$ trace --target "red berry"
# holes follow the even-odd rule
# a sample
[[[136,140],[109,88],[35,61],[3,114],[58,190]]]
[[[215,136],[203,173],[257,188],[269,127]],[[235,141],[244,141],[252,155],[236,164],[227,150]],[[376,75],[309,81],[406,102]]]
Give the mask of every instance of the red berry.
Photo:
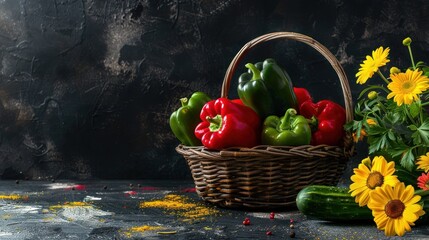
[[[249,218],[245,218],[244,222],[243,220],[243,225],[250,225],[250,219]]]
[[[275,214],[276,213],[272,212],[270,214],[270,219],[274,219],[275,218]]]
[[[271,231],[267,231],[266,234],[267,235],[272,235],[272,232]]]

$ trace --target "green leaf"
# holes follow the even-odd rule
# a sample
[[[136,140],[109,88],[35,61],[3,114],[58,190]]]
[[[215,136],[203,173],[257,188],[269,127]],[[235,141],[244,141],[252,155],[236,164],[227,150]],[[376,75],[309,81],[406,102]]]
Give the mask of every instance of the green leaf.
[[[375,135],[381,135],[387,133],[388,129],[385,128],[378,125],[373,125],[371,126],[367,129],[366,130],[367,134],[372,136]]]
[[[400,165],[410,171],[412,171],[414,167],[414,162],[415,158],[412,152],[412,148],[408,148],[404,153],[400,161]]]
[[[410,106],[410,114],[412,117],[413,118],[417,117],[419,115],[421,108],[421,107],[420,103],[416,102],[413,102]]]
[[[429,73],[429,67],[425,66],[426,67],[422,67],[422,71],[425,73],[423,74],[427,76]]]
[[[394,148],[390,149],[389,148],[389,153],[393,156],[391,157],[396,157],[403,154],[406,150],[410,148],[410,146],[409,146],[402,141],[400,140],[399,139],[396,143]]]
[[[410,130],[415,131],[418,129],[416,125],[412,125],[408,126]]]
[[[400,113],[394,112],[390,112],[386,114],[385,119],[386,124],[387,124],[391,126],[395,125],[396,124],[400,124],[402,120],[401,119],[402,117]]]
[[[425,66],[425,62],[421,61],[419,61],[416,63],[416,67],[421,67]]]
[[[384,134],[379,137],[368,137],[369,149],[368,149],[370,154],[371,154],[380,150],[385,149],[390,147],[389,139],[388,138],[388,133]]]
[[[349,122],[344,125],[344,129],[347,131],[350,131],[357,132],[359,135],[361,130],[362,129],[363,121],[364,120],[360,121],[354,120]]]
[[[416,145],[424,145],[429,146],[429,119],[426,119],[417,129],[415,125],[408,126],[413,132],[412,136],[413,142]]]
[[[386,132],[388,133],[388,137],[391,141],[395,141],[396,139],[395,133],[394,132],[390,130],[391,131]]]

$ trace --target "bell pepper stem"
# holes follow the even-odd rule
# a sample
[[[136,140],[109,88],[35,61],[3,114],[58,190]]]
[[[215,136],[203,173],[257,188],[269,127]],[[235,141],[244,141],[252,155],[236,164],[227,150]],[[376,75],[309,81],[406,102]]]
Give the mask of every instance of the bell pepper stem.
[[[247,68],[251,70],[253,74],[252,79],[250,80],[254,80],[261,79],[261,73],[259,69],[253,64],[252,63],[248,63],[244,66]]]
[[[318,122],[317,118],[314,116],[312,116],[311,119],[307,119],[308,122],[310,126],[314,125],[312,126],[317,126]]]
[[[188,98],[184,97],[185,98],[180,98],[180,100],[182,107],[189,105],[188,104]]]
[[[318,119],[314,116],[312,116],[311,119],[307,119],[308,122],[310,127],[313,130],[311,131],[316,131],[318,127]]]
[[[207,116],[206,119],[210,124],[209,128],[211,132],[215,132],[220,130],[222,126],[222,116],[220,115],[216,115],[216,116],[212,118],[213,117]]]
[[[290,118],[296,115],[297,115],[297,111],[295,109],[291,108],[289,108],[285,113],[284,117],[282,118],[281,123],[279,127],[282,131],[291,129]]]

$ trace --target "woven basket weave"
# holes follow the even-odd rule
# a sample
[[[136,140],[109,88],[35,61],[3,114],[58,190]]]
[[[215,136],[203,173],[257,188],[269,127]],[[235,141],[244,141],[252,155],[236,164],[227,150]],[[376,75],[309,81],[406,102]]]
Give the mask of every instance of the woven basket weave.
[[[294,147],[284,146],[258,146],[251,148],[230,148],[219,151],[206,149],[202,146],[192,147],[182,145],[176,146],[176,151],[186,159],[191,171],[198,195],[204,200],[222,207],[259,209],[274,208],[294,208],[296,196],[301,189],[311,184],[336,185],[344,170],[347,161],[353,152],[353,143],[351,135],[347,132],[342,146],[333,146],[321,145],[315,146],[307,145]],[[340,64],[333,54],[325,47],[310,37],[301,34],[290,32],[274,32],[255,38],[244,45],[234,58],[227,69],[222,88],[221,97],[227,97],[231,80],[236,67],[247,52],[261,43],[280,38],[293,40],[305,43],[315,49],[327,59],[337,74],[340,81],[343,93],[346,113],[346,122],[351,121],[353,116],[352,109],[351,94],[346,75]]]

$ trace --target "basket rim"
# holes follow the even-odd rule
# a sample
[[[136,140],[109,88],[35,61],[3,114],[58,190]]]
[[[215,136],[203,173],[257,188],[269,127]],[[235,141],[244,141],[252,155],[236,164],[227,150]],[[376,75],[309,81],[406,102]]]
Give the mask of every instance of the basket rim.
[[[342,66],[336,57],[323,45],[314,39],[306,35],[300,33],[292,32],[287,32],[284,31],[280,32],[273,32],[262,35],[251,40],[244,45],[238,52],[232,60],[225,74],[222,86],[221,93],[221,97],[227,98],[230,86],[231,81],[234,73],[239,63],[248,52],[259,44],[272,40],[282,38],[294,40],[304,43],[310,46],[314,49],[318,51],[330,64],[335,71],[339,79],[344,99],[344,103],[346,114],[346,121],[349,122],[353,120],[353,115],[352,96],[351,91],[346,73]]]
[[[223,159],[229,161],[230,159],[247,158],[256,158],[265,159],[268,157],[275,157],[282,156],[287,158],[300,157],[311,158],[316,157],[350,158],[353,153],[352,151],[345,151],[344,147],[325,145],[312,145],[290,146],[282,146],[260,145],[249,148],[237,147],[232,147],[220,150],[207,149],[205,146],[188,146],[180,144],[174,149],[183,156],[188,156],[192,155],[201,157],[207,160],[213,160],[218,161]]]

